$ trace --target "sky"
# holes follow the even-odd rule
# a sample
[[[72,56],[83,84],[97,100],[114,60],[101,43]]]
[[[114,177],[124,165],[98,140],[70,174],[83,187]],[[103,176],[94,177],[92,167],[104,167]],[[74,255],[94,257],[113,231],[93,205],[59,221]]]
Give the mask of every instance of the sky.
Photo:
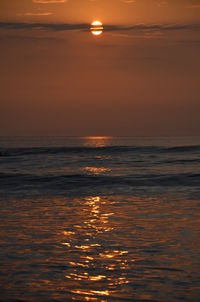
[[[0,135],[61,135],[78,136],[87,135],[143,136],[200,135],[200,4],[200,0],[62,0],[0,0]],[[104,28],[102,35],[94,36],[90,30],[90,23],[95,20],[101,20]]]

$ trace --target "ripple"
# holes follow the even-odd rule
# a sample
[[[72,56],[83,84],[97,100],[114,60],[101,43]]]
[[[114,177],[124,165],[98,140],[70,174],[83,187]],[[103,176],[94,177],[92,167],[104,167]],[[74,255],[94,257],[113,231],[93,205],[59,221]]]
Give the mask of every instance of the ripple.
[[[109,197],[91,196],[82,198],[66,198],[23,200],[9,200],[1,210],[2,214],[0,240],[4,253],[0,260],[1,268],[1,278],[3,286],[3,299],[10,299],[30,301],[114,301],[166,301],[166,297],[169,297],[168,301],[181,301],[183,296],[189,302],[198,301],[198,281],[200,277],[198,268],[199,258],[199,202],[188,200],[171,200],[151,198],[144,198],[121,196]]]

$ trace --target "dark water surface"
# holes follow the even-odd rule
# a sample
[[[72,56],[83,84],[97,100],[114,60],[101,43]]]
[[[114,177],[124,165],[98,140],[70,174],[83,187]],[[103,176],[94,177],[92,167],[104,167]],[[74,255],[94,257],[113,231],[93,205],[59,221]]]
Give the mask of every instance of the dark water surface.
[[[51,137],[46,138],[0,138],[0,247],[0,301],[146,301],[199,301],[200,293],[200,174],[200,138],[62,138]]]

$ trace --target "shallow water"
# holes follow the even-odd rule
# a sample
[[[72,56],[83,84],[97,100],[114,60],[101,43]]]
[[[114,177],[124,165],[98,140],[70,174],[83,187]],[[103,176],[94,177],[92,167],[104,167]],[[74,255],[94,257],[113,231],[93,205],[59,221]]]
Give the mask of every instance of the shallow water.
[[[1,138],[0,163],[1,168],[0,179],[0,268],[0,301],[140,301],[176,302],[181,301],[199,301],[200,293],[200,240],[200,214],[199,210],[200,200],[200,138],[162,138],[156,139],[114,138]]]

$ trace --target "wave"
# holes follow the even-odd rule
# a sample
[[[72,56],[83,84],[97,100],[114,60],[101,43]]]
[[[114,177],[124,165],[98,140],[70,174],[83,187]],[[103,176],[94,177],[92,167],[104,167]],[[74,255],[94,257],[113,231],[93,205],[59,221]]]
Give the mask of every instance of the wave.
[[[191,146],[182,146],[170,147],[148,146],[116,146],[94,147],[48,147],[20,148],[0,148],[0,157],[16,156],[37,155],[47,154],[52,155],[60,154],[81,153],[99,153],[97,152],[104,153],[122,153],[126,152],[137,153],[173,153],[196,152],[200,152],[200,145],[193,145]]]
[[[177,153],[182,152],[200,152],[200,145],[193,145],[189,146],[176,146],[164,149],[168,151],[166,152],[172,152],[174,153],[179,152]]]
[[[159,162],[158,164],[171,164],[176,165],[181,164],[179,165],[188,164],[192,164],[196,163],[194,164],[200,163],[200,158],[195,158],[193,159],[178,159],[164,160]]]
[[[97,186],[109,186],[114,187],[121,186],[125,187],[129,186],[133,187],[154,186],[177,186],[175,187],[184,186],[199,186],[200,180],[200,173],[190,173],[168,174],[151,174],[143,175],[121,176],[103,176],[89,175],[79,174],[69,175],[71,174],[63,175],[37,175],[31,174],[9,173],[0,173],[0,189],[3,189],[7,187],[10,189],[13,187],[19,186],[21,188],[28,186],[36,187],[40,186],[41,187],[53,188],[57,189],[66,188],[66,189],[71,188]]]

